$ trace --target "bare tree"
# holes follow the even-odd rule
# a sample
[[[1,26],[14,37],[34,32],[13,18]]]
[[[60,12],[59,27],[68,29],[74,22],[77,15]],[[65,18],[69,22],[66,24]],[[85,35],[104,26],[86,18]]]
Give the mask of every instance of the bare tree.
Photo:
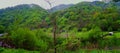
[[[44,0],[50,5],[50,9],[52,6],[52,2],[51,4],[50,0]]]
[[[52,5],[55,1],[54,0],[50,1],[52,0],[43,0],[46,2],[50,5],[50,8],[52,8]]]
[[[53,23],[53,34],[54,46],[54,53],[57,53],[57,51],[56,44],[57,46],[56,42],[56,38],[57,26],[56,20],[56,16],[52,19]],[[50,10],[52,7],[52,5],[54,3],[49,0],[45,0],[50,6]]]

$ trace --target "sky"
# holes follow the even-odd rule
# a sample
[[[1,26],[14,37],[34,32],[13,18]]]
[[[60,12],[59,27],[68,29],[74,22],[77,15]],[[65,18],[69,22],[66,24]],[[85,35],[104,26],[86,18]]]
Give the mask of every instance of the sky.
[[[46,2],[43,0],[0,0],[0,9],[8,7],[10,7],[22,4],[36,4],[41,6],[42,8],[49,9],[50,7],[47,2]],[[57,5],[64,4],[74,4],[84,1],[96,1],[94,0],[49,0],[53,3],[52,4],[53,7]]]

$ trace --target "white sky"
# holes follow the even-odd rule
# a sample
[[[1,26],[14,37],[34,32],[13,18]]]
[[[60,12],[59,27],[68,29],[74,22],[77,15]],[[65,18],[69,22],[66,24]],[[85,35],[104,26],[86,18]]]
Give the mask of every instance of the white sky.
[[[3,8],[9,7],[21,4],[37,4],[46,9],[50,8],[49,7],[49,5],[43,0],[0,0],[0,9]],[[96,1],[94,0],[50,0],[53,2],[53,6],[55,6],[61,4],[72,4],[70,3],[74,4],[78,3],[82,1]]]

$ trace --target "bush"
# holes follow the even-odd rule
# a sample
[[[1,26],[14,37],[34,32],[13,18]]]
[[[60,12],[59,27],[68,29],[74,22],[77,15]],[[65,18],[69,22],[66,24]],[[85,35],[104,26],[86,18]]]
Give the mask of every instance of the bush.
[[[62,49],[65,50],[74,51],[79,50],[81,45],[79,44],[81,44],[79,40],[75,39],[71,39],[69,38],[68,40],[62,41],[64,42],[60,45],[64,48]]]
[[[82,28],[82,32],[86,32],[87,30],[87,28]]]
[[[89,36],[96,36],[96,37],[102,34],[100,33],[102,32],[100,28],[98,27],[96,27],[92,29],[89,31]]]
[[[95,28],[90,30],[89,33],[89,37],[87,38],[91,41],[89,42],[96,43],[100,38],[101,40],[101,34],[102,36],[101,31],[102,30],[98,27],[95,27]]]
[[[93,47],[89,45],[94,45],[98,43],[99,39],[100,40],[102,39],[100,38],[102,34],[101,33],[101,29],[98,27],[96,27],[87,32],[83,32],[86,33],[82,35],[87,37],[82,37],[80,38],[81,42],[81,46],[84,47],[88,46],[89,47]]]
[[[35,31],[36,33],[36,35],[38,39],[42,39],[42,40],[47,42],[51,42],[52,40],[47,32],[42,29],[39,29]]]
[[[38,39],[43,40],[43,42],[45,42],[45,44],[47,44],[49,47],[48,48],[51,48],[53,46],[53,41],[52,38],[49,36],[48,32],[45,31],[42,29],[35,30],[35,32]],[[47,49],[47,48],[46,49]]]
[[[15,31],[12,31],[11,36],[12,41],[16,48],[22,48],[30,50],[40,50],[42,48],[44,50],[46,50],[47,46],[47,44],[42,40],[37,38],[37,37],[34,32],[29,30],[29,29],[24,28],[20,28]]]
[[[0,33],[3,33],[5,28],[4,26],[0,25]]]

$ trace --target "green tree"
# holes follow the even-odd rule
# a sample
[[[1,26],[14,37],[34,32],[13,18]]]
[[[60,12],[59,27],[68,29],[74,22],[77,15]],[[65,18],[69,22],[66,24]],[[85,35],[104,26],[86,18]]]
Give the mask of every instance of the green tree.
[[[5,27],[1,25],[0,26],[0,33],[4,33]]]

